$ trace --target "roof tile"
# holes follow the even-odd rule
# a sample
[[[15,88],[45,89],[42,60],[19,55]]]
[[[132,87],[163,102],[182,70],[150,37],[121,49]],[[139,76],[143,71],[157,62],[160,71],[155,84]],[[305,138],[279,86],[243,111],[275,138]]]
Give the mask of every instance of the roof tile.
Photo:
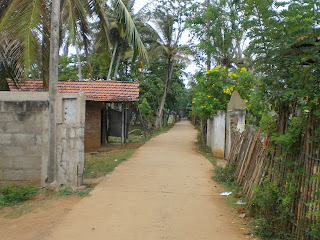
[[[58,81],[58,93],[73,93],[84,92],[87,100],[95,101],[112,102],[139,102],[139,84],[136,82],[109,81],[82,81],[84,82],[76,81]],[[28,80],[16,82],[11,79],[7,79],[10,91],[27,91],[40,92],[44,91],[43,86],[43,82],[40,80]]]

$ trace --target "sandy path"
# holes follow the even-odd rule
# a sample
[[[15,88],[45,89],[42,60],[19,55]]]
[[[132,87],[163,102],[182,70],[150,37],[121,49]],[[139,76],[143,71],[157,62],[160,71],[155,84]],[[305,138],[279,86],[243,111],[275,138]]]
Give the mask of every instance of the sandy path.
[[[91,197],[81,200],[53,231],[49,239],[61,240],[80,239],[136,240],[157,240],[162,239],[193,240],[214,239],[219,240],[248,239],[240,229],[240,224],[234,215],[230,213],[230,209],[223,204],[219,194],[221,190],[211,179],[212,171],[212,165],[203,157],[194,151],[195,145],[196,131],[188,121],[182,121],[168,132],[153,139],[137,150],[133,156],[114,170],[112,174],[106,176],[104,181],[98,185],[92,193]]]

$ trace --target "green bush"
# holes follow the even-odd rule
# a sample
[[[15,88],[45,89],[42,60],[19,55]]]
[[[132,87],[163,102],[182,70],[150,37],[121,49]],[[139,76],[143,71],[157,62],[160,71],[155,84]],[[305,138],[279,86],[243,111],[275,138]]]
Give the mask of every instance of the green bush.
[[[253,223],[259,227],[255,229],[255,234],[262,237],[266,239],[278,239],[287,240],[294,239],[287,227],[287,223],[290,218],[291,210],[290,206],[292,206],[293,196],[283,188],[279,188],[279,183],[276,181],[270,181],[270,179],[266,178],[259,187],[255,188],[255,193],[250,205],[249,212],[250,210],[250,215],[255,217],[256,219]]]
[[[0,188],[0,206],[9,205],[13,205],[18,204],[28,199],[32,196],[36,195],[38,190],[37,189],[34,185],[30,185],[22,186],[15,184],[6,184],[6,185]]]
[[[222,183],[226,183],[230,184],[234,183],[235,179],[234,174],[234,165],[226,165],[225,167],[219,166],[217,166],[214,170],[214,174],[212,178],[216,181]]]

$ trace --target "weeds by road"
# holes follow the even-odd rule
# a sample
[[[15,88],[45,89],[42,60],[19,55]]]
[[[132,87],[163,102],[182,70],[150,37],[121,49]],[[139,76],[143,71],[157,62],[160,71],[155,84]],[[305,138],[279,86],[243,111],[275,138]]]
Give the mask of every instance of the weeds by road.
[[[134,153],[137,148],[133,148],[131,149],[118,149],[105,152],[97,152],[86,154],[86,158],[84,175],[85,179],[89,179],[94,178],[101,177],[112,171],[112,170],[122,162],[126,160]]]

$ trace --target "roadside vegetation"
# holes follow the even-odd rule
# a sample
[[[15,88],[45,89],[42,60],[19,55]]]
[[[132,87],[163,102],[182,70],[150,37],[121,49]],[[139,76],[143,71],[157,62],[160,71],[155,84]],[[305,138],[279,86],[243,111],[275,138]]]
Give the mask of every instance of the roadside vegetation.
[[[0,207],[7,206],[11,206],[15,205],[27,200],[31,197],[36,195],[38,191],[38,190],[35,186],[31,185],[21,186],[17,184],[7,184],[2,187],[0,187]]]
[[[194,17],[187,21],[192,33],[200,42],[195,48],[199,55],[205,58],[207,67],[196,74],[190,89],[192,100],[189,113],[200,126],[202,144],[206,145],[206,120],[213,117],[218,110],[227,111],[226,106],[231,97],[232,91],[236,90],[245,101],[247,113],[246,124],[251,124],[260,129],[265,135],[268,162],[260,185],[254,189],[254,197],[248,205],[249,214],[255,217],[256,234],[266,239],[320,239],[319,206],[320,176],[319,172],[320,114],[320,60],[319,56],[320,48],[319,41],[320,1],[274,1],[254,0],[252,1],[220,1],[208,2],[193,9]],[[217,167],[215,177],[218,181],[231,182],[234,174],[231,165],[224,169]],[[245,48],[241,47],[246,40],[250,40]]]

